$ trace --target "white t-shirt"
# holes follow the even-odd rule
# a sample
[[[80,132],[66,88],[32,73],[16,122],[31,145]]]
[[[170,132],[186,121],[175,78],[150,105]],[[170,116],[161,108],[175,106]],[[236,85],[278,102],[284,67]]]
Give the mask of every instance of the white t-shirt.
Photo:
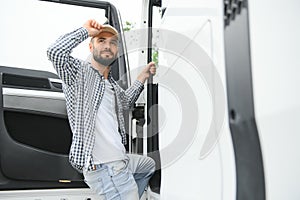
[[[93,151],[93,158],[95,164],[106,163],[118,160],[122,160],[125,159],[125,155],[126,151],[124,146],[121,141],[121,136],[118,130],[118,123],[117,119],[116,110],[115,93],[112,86],[109,81],[105,78],[105,91],[96,116],[95,129],[95,145]]]

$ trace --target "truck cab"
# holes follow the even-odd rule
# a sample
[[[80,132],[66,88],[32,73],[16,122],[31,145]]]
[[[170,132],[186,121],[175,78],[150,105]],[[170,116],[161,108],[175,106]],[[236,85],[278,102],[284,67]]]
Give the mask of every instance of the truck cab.
[[[0,40],[0,199],[13,200],[98,199],[85,183],[82,174],[71,167],[68,157],[72,136],[67,116],[62,84],[46,54],[47,47],[61,35],[77,29],[88,19],[94,18],[101,23],[108,23],[117,29],[120,34],[119,57],[112,67],[112,75],[124,90],[131,85],[142,68],[152,60],[156,62],[157,74],[147,80],[144,91],[133,107],[124,113],[127,132],[126,152],[147,155],[156,160],[156,169],[142,200],[178,200],[187,199],[232,200],[299,199],[300,159],[298,144],[300,128],[299,124],[300,116],[299,63],[297,55],[300,51],[298,2],[291,0],[284,4],[275,1],[221,0],[154,0],[130,1],[66,0],[9,0],[0,7],[0,24],[3,29]],[[73,50],[72,55],[83,60],[89,60],[88,39]],[[128,12],[138,13],[139,22],[133,25],[124,18]]]

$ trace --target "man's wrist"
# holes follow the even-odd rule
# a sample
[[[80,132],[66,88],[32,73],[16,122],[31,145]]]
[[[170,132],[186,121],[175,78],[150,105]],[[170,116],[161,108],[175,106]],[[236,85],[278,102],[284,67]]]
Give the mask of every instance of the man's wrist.
[[[137,78],[137,80],[141,82],[143,85],[146,81],[147,77],[143,76],[144,75],[139,75]]]

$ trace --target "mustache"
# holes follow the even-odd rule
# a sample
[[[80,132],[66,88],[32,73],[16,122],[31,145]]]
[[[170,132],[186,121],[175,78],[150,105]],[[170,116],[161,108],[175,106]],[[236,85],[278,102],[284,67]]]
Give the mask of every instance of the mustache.
[[[99,52],[101,53],[109,53],[113,54],[113,52],[112,51],[108,49],[109,50],[105,50]]]

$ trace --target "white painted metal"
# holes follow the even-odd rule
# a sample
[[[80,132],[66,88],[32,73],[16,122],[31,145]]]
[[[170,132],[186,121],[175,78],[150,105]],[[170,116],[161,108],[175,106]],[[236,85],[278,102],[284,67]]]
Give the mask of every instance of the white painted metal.
[[[272,200],[279,200],[283,199],[296,200],[300,199],[300,193],[299,189],[300,181],[300,151],[299,147],[300,135],[300,81],[299,77],[300,71],[300,62],[299,58],[300,46],[300,14],[298,10],[300,6],[300,2],[295,0],[289,0],[282,2],[278,0],[249,1],[249,13],[251,44],[251,55],[255,112],[261,143],[264,163],[267,199]]]
[[[95,200],[97,199],[96,195],[92,193],[89,189],[49,189],[45,190],[20,190],[14,191],[16,190],[6,191],[1,191],[0,194],[0,199],[3,200],[85,200],[89,198]]]
[[[173,70],[182,76],[183,79],[187,81],[189,86],[194,94],[198,105],[199,116],[198,127],[193,142],[179,158],[169,165],[164,166],[169,157],[162,155],[162,178],[161,199],[167,199],[178,200],[187,199],[191,200],[206,199],[215,200],[224,199],[228,200],[235,199],[236,186],[235,183],[235,165],[234,156],[227,116],[217,144],[204,159],[200,159],[200,152],[210,125],[212,118],[213,107],[210,92],[207,88],[205,78],[210,78],[201,76],[190,63],[182,58],[181,54],[175,55],[167,51],[162,50],[159,54],[159,63],[167,68],[163,72],[159,67],[157,76],[158,82],[168,76],[169,70]],[[164,4],[167,8],[160,28],[174,31],[191,39],[193,43],[199,44],[213,62],[217,72],[221,78],[224,88],[226,87],[224,56],[223,21],[223,1],[219,0],[193,0],[185,1],[169,0]],[[159,90],[159,94],[160,144],[160,150],[166,148],[170,145],[178,135],[179,129],[183,120],[180,115],[181,111],[180,99],[167,88],[160,85]],[[196,55],[198,53],[189,48],[189,43],[181,44],[183,51],[188,51]],[[211,69],[211,77],[217,76]]]

